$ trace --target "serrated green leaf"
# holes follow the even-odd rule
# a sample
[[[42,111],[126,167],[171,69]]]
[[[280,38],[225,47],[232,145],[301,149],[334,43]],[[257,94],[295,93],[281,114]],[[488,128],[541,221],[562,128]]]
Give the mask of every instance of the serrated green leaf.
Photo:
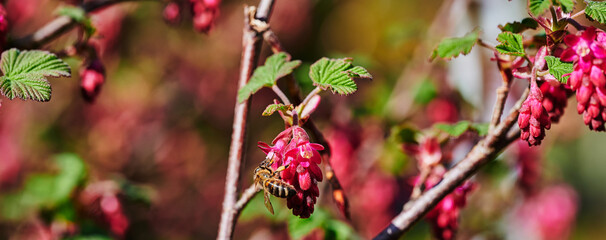
[[[367,70],[359,66],[353,66],[351,58],[335,59],[330,59],[324,57],[311,65],[309,75],[315,85],[325,90],[329,88],[335,93],[345,95],[353,93],[357,90],[357,86],[353,79],[372,79],[372,77]]]
[[[470,122],[466,121],[460,121],[460,122],[452,124],[436,124],[435,127],[449,134],[450,136],[455,137],[459,137],[469,129],[471,125]]]
[[[238,102],[242,102],[248,99],[253,94],[263,87],[270,87],[277,83],[276,81],[292,72],[297,67],[302,63],[298,60],[290,61],[290,57],[287,53],[281,52],[271,56],[266,60],[265,65],[259,67],[255,70],[248,83],[238,91]]]
[[[565,84],[570,76],[564,76],[564,75],[572,73],[573,69],[573,64],[571,63],[562,62],[559,58],[551,56],[546,56],[545,59],[549,69],[549,73],[554,77],[560,82]]]
[[[590,17],[590,18],[603,24],[606,24],[606,2],[602,1],[589,1],[585,1],[586,5],[585,12],[586,16]]]
[[[562,11],[566,13],[569,13],[573,11],[576,1],[574,0],[557,0],[558,4],[558,5],[562,7]]]
[[[38,101],[49,101],[51,96],[51,88],[49,83],[45,76],[57,77],[62,76],[70,76],[70,68],[65,62],[54,55],[46,51],[35,50],[27,51],[20,51],[15,48],[2,52],[0,69],[5,76],[0,77],[0,90],[4,96],[10,99],[18,97],[25,100],[30,99]]]
[[[541,14],[547,10],[551,4],[551,1],[549,0],[528,0],[528,7],[530,11],[533,15],[537,16]]]
[[[538,27],[538,23],[534,19],[530,18],[526,18],[519,22],[516,21],[512,23],[508,23],[504,26],[499,26],[500,29],[504,32],[520,33],[526,30],[531,29],[535,29]]]
[[[457,57],[461,54],[465,55],[469,53],[474,45],[478,42],[480,32],[479,29],[476,29],[462,37],[458,38],[449,38],[442,40],[438,46],[434,50],[430,59],[432,60],[438,57],[445,59],[449,59]]]
[[[499,34],[497,39],[501,44],[496,46],[497,52],[504,54],[518,56],[525,56],[525,51],[523,45],[523,39],[520,34],[516,34],[509,32],[504,32]]]
[[[291,105],[285,105],[280,103],[278,104],[272,104],[268,105],[262,114],[264,116],[269,116],[276,112],[277,111],[284,111],[282,112],[288,111],[293,109],[293,106]]]
[[[475,131],[477,132],[479,136],[486,136],[488,133],[489,127],[489,123],[473,123],[472,125],[471,123],[470,129]]]

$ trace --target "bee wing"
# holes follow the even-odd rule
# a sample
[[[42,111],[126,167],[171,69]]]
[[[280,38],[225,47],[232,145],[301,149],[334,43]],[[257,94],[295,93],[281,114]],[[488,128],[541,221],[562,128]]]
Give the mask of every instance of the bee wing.
[[[273,216],[274,212],[273,207],[270,201],[270,195],[269,191],[265,190],[264,191],[264,202],[266,207]]]

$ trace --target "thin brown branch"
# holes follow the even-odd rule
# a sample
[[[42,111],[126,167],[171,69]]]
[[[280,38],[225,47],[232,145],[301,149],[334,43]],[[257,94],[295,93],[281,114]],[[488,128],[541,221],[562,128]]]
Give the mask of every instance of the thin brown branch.
[[[240,198],[236,203],[234,207],[234,210],[236,211],[236,215],[237,217],[240,213],[248,203],[256,194],[256,193],[260,191],[260,189],[257,184],[253,184],[243,191],[243,192]]]
[[[485,165],[496,156],[515,139],[507,137],[508,132],[517,121],[517,117],[523,100],[520,100],[512,109],[509,115],[490,132],[486,137],[476,144],[466,157],[446,173],[440,183],[423,193],[418,199],[410,201],[405,205],[401,213],[392,220],[391,224],[378,234],[374,239],[380,240],[385,239],[397,239],[408,230],[438,203],[448,194],[467,179],[471,177],[477,170]],[[525,100],[527,92],[520,98]]]
[[[292,104],[291,103],[289,99],[286,96],[280,89],[277,85],[273,85],[272,88],[272,89],[276,95],[280,98],[283,103],[283,104],[288,105]]]
[[[271,48],[273,53],[285,52],[285,51],[274,32],[270,29],[266,30],[263,35],[265,41],[269,44]]]
[[[322,152],[322,157],[325,164],[325,175],[332,189],[333,200],[337,203],[337,205],[344,216],[348,219],[350,219],[349,207],[349,203],[344,191],[335,173],[330,160],[331,156],[331,150],[329,145],[327,141],[322,133],[313,122],[310,118],[305,124],[305,126],[310,132],[315,141],[316,142],[324,146],[325,148]]]
[[[513,77],[511,69],[507,68],[503,68],[502,64],[498,63],[499,70],[502,78],[502,86],[497,89],[497,98],[495,103],[491,120],[489,127],[489,131],[493,131],[497,124],[499,124],[503,111]]]
[[[243,152],[243,148],[246,131],[246,123],[247,115],[251,98],[246,101],[241,103],[236,102],[234,110],[234,115],[233,130],[228,161],[228,166],[226,178],[223,206],[217,239],[232,239],[238,212],[236,208],[236,200],[238,189],[239,173],[242,160],[244,156]],[[238,83],[238,90],[245,86],[257,64],[261,45],[260,34],[252,29],[250,25],[250,16],[255,15],[254,19],[268,20],[274,0],[260,0],[259,7],[255,14],[255,7],[245,7],[244,13],[243,46],[240,68],[240,75]]]
[[[497,51],[496,47],[492,44],[486,42],[480,39],[478,39],[478,45],[482,47],[486,48],[495,52],[497,52]]]
[[[38,48],[62,35],[77,26],[77,22],[73,19],[67,16],[59,16],[36,31],[29,35],[8,42],[8,48],[13,47],[21,49],[31,49]],[[89,13],[118,3],[140,1],[153,1],[151,0],[98,0],[94,1],[89,1],[85,2],[80,6],[85,12]]]
[[[584,9],[580,11],[571,16],[570,18],[574,18],[573,19],[583,14],[585,14],[585,9]]]

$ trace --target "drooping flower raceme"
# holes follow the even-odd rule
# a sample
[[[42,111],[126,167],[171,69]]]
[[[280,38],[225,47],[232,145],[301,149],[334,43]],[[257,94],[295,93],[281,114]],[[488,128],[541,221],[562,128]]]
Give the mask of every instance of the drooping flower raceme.
[[[551,125],[550,117],[543,105],[543,94],[535,82],[531,82],[530,93],[527,99],[523,103],[520,109],[520,113],[518,117],[518,124],[521,131],[521,139],[527,141],[529,145],[539,145],[545,136],[545,129],[549,129]]]
[[[475,185],[469,182],[465,182],[462,186],[457,187],[453,192],[448,195],[443,199],[427,214],[426,219],[431,223],[435,238],[445,240],[454,239],[458,226],[458,222],[459,212],[466,204],[467,195],[472,191]]]
[[[321,170],[318,165],[322,160],[318,151],[324,149],[322,145],[309,142],[309,137],[305,131],[301,127],[293,126],[280,133],[273,142],[274,146],[270,146],[264,143],[259,143],[259,147],[273,160],[272,168],[275,172],[282,166],[286,168],[280,174],[281,179],[285,182],[295,187],[297,194],[292,197],[287,199],[287,207],[292,210],[294,215],[300,216],[302,218],[308,218],[314,210],[314,206],[319,195],[318,182],[322,181],[323,177]]]
[[[564,42],[569,48],[562,53],[561,58],[564,61],[574,61],[574,69],[568,81],[568,83],[572,90],[576,91],[577,105],[577,109],[578,113],[583,115],[584,122],[591,130],[600,131],[606,131],[604,125],[606,118],[606,78],[604,74],[606,67],[606,33],[597,30],[593,27],[588,27],[586,30],[579,33],[581,35],[568,35],[564,38]]]

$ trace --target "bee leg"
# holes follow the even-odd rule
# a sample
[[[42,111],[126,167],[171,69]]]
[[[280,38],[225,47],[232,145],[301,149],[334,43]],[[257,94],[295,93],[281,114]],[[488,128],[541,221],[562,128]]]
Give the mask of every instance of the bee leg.
[[[278,176],[279,173],[289,167],[290,164],[286,164],[288,165],[284,165],[277,168],[274,172],[274,176]]]
[[[264,191],[264,202],[266,207],[273,216],[274,212],[273,207],[270,201],[270,195],[269,191],[265,190]]]

